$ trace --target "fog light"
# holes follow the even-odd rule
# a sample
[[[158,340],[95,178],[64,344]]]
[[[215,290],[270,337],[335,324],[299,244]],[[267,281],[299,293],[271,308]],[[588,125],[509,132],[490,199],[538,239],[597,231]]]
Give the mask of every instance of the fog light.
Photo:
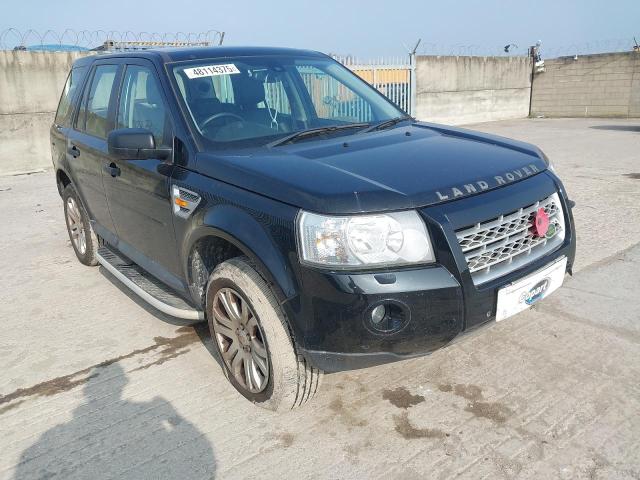
[[[381,323],[384,319],[386,315],[386,309],[385,305],[380,305],[376,307],[371,311],[371,320],[374,325],[377,325]]]
[[[365,324],[369,330],[379,334],[392,334],[397,332],[404,328],[408,323],[410,319],[410,313],[407,306],[395,300],[387,300],[384,303],[377,305],[364,313],[363,318]]]

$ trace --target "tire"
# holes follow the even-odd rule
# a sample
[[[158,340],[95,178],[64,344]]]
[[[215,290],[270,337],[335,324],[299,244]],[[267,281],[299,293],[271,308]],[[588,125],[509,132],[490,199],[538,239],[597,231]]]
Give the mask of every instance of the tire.
[[[70,183],[63,191],[62,196],[64,208],[65,220],[71,244],[79,261],[85,265],[90,266],[94,266],[98,264],[97,257],[98,241],[90,222],[89,217],[74,187]]]
[[[283,312],[270,288],[261,276],[249,263],[247,257],[236,257],[219,264],[212,273],[207,286],[206,309],[209,326],[219,359],[226,377],[239,393],[260,407],[275,411],[285,411],[301,406],[313,398],[321,383],[323,372],[311,366],[301,355],[297,355],[295,345]],[[253,372],[247,377],[246,371]]]

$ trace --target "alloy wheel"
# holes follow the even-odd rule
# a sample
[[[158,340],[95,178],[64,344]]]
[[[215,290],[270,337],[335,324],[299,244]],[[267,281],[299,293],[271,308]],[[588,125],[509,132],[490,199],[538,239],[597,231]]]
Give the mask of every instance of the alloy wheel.
[[[224,362],[235,379],[243,388],[252,393],[259,393],[266,388],[269,378],[269,360],[263,332],[257,317],[249,305],[238,292],[230,288],[221,288],[215,295],[213,302],[213,327],[217,343]]]
[[[80,254],[80,255],[84,255],[87,247],[86,234],[82,217],[78,204],[73,197],[68,197],[66,204],[66,215],[67,223],[73,244]]]

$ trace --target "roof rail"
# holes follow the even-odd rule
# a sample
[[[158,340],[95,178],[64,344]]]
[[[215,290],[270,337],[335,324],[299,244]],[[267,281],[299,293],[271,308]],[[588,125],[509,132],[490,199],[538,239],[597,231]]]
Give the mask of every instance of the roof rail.
[[[123,41],[107,40],[100,46],[91,50],[94,51],[133,51],[159,48],[178,47],[209,47],[218,45],[222,45],[224,38],[224,32],[221,32],[216,42],[210,41],[197,41],[193,42],[189,41],[175,41],[171,42],[159,41]]]

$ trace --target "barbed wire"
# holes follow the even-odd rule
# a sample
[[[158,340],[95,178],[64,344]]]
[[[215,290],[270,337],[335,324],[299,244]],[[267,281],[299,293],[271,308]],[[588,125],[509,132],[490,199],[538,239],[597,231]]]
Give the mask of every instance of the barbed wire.
[[[67,29],[62,32],[47,30],[43,32],[32,29],[22,31],[15,28],[7,28],[0,31],[0,50],[27,49],[70,50],[88,50],[100,47],[106,42],[123,43],[137,43],[160,44],[164,43],[187,44],[216,45],[222,44],[225,33],[217,30],[210,30],[203,32],[141,32],[106,30],[81,30]]]
[[[72,50],[89,50],[103,46],[107,42],[118,44],[164,44],[168,43],[181,44],[220,45],[224,41],[225,32],[212,29],[204,32],[142,32],[107,30],[81,30],[67,29],[62,32],[53,30],[39,31],[33,29],[21,30],[12,27],[0,30],[0,50],[25,49]],[[500,46],[489,46],[477,44],[445,44],[423,41],[417,54],[426,55],[457,56],[528,56],[529,45],[510,43]],[[543,58],[550,58],[601,53],[631,51],[640,49],[634,38],[610,39],[557,46],[546,46],[543,41],[539,49]]]
[[[527,56],[531,45],[525,44],[506,43],[502,46],[490,46],[475,44],[466,44],[449,45],[423,41],[417,54],[428,55],[453,56]],[[611,39],[547,47],[542,41],[539,50],[544,58],[552,58],[564,56],[570,56],[603,53],[612,53],[638,50],[638,45],[633,37],[626,39]]]
[[[637,50],[637,45],[635,39],[613,39],[580,43],[572,44],[559,47],[545,48],[544,45],[542,49],[544,57],[551,58],[565,56],[585,55],[590,54],[624,52]]]

